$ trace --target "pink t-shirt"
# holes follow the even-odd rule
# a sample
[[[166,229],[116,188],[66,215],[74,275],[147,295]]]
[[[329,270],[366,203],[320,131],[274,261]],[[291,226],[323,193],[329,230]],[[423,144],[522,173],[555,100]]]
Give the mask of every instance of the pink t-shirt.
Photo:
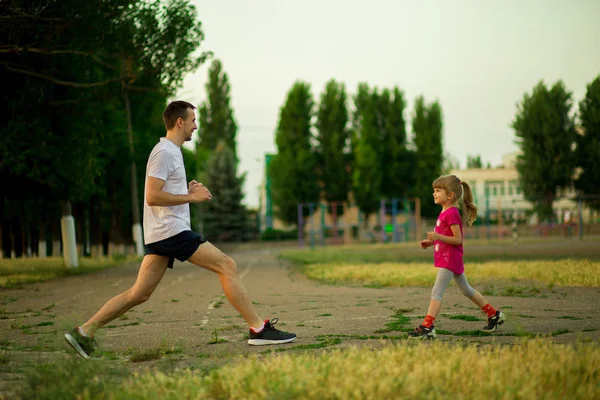
[[[461,274],[464,272],[463,253],[463,245],[451,245],[442,241],[438,240],[434,242],[434,266],[440,268],[446,268],[457,274]],[[456,207],[451,207],[445,211],[441,212],[437,220],[434,231],[441,235],[453,237],[451,225],[458,224],[460,228],[461,235],[462,237],[462,222],[459,211]]]

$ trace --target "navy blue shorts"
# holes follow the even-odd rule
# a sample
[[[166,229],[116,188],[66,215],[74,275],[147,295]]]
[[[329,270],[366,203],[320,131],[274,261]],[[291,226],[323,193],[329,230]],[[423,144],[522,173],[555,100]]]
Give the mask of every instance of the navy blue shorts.
[[[145,245],[145,255],[156,255],[169,257],[168,269],[169,268],[173,269],[174,259],[178,259],[179,261],[183,262],[193,255],[193,254],[201,244],[208,241],[200,235],[190,230],[187,230],[169,238]]]

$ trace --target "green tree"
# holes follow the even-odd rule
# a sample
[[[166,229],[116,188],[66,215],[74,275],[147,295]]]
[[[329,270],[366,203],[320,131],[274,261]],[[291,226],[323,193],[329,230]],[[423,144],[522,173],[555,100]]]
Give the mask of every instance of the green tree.
[[[379,96],[375,90],[372,95],[373,101],[376,106],[376,125],[380,135],[378,154],[379,164],[382,172],[381,183],[381,195],[386,198],[402,198],[407,195],[407,191],[414,184],[414,176],[413,169],[414,155],[407,148],[407,140],[406,125],[404,117],[404,111],[406,104],[403,92],[396,87],[391,92],[385,88]]]
[[[220,140],[224,140],[227,146],[233,154],[237,164],[238,163],[236,138],[237,130],[237,126],[232,109],[230,105],[230,86],[227,73],[223,71],[221,60],[215,59],[212,63],[209,73],[209,78],[206,85],[207,99],[199,108],[199,119],[198,138],[196,150],[199,161],[199,167],[202,169],[211,152],[215,150]]]
[[[352,147],[354,158],[352,169],[352,191],[355,202],[359,208],[365,215],[364,221],[366,226],[370,215],[378,210],[380,203],[383,174],[380,167],[381,163],[377,153],[381,147],[380,141],[381,137],[377,123],[377,95],[375,91],[371,92],[367,83],[360,83],[356,94],[354,98],[355,110],[353,114],[352,129]]]
[[[413,115],[412,124],[414,135],[414,142],[416,149],[415,179],[416,178],[413,195],[420,198],[421,202],[421,211],[424,216],[433,217],[440,211],[432,201],[432,182],[442,173],[443,161],[443,148],[442,141],[443,127],[442,112],[440,104],[436,101],[428,106],[421,95],[416,100]]]
[[[276,135],[276,143],[278,151],[269,164],[267,171],[271,179],[271,188],[275,214],[283,221],[294,224],[298,222],[298,203],[318,202],[320,190],[316,172],[317,160],[313,146],[312,123],[314,104],[309,84],[298,80],[288,92],[285,104],[281,109]]]
[[[325,89],[321,95],[316,124],[318,146],[316,152],[318,164],[319,177],[325,200],[329,202],[346,202],[350,188],[350,176],[347,169],[347,153],[349,137],[347,101],[346,91],[343,83],[339,83],[332,79],[326,85]],[[343,214],[343,206],[337,208],[337,215]]]
[[[238,176],[237,171],[237,163],[232,152],[227,146],[225,140],[220,141],[208,162],[208,167],[206,171],[206,184],[213,196],[211,201],[205,203],[206,212],[204,218],[205,234],[209,240],[220,241],[232,241],[244,238],[248,226],[246,210],[242,203],[243,197],[243,186],[245,179],[245,174]]]
[[[517,113],[512,125],[514,129],[521,152],[517,159],[516,167],[519,173],[520,185],[526,199],[532,202],[540,220],[549,220],[554,218],[552,206],[559,190],[566,190],[572,185],[575,162],[572,146],[576,140],[573,117],[571,115],[571,93],[567,91],[562,81],[558,81],[549,90],[543,82],[539,82],[533,89],[531,94],[525,93],[522,100],[517,107]]]
[[[475,169],[479,168],[479,169],[483,168],[483,163],[480,155],[474,156],[467,155],[467,169]]]
[[[137,93],[156,100],[152,93],[160,93],[160,99],[152,104],[161,103],[162,109],[167,98],[181,82],[183,74],[201,63],[206,55],[191,55],[202,40],[201,24],[195,17],[195,8],[183,0],[172,0],[156,3],[125,0],[81,2],[67,0],[60,2],[12,2],[1,7],[3,26],[9,33],[8,40],[0,44],[0,67],[5,69],[1,75],[4,82],[2,115],[7,124],[1,128],[0,154],[10,154],[0,161],[0,175],[35,185],[46,204],[62,203],[63,213],[80,212],[82,204],[92,205],[96,200],[110,200],[116,211],[122,192],[130,199],[120,215],[112,215],[109,225],[117,227],[123,215],[132,215],[132,200],[142,196],[132,195],[136,176],[135,169],[128,179],[122,175],[139,154],[128,151],[139,142],[133,133],[136,129]],[[16,157],[11,153],[26,144],[30,145]],[[106,178],[117,170],[115,174],[124,184]],[[131,229],[124,229],[126,238],[130,236]],[[84,214],[95,214],[88,208]],[[145,125],[140,125],[140,131],[145,132]]]
[[[575,182],[575,187],[581,195],[588,197],[587,204],[596,210],[600,210],[600,75],[587,85],[587,89],[585,97],[579,104],[579,118],[581,122],[582,133],[576,136],[577,140],[576,154],[577,166],[582,169]]]

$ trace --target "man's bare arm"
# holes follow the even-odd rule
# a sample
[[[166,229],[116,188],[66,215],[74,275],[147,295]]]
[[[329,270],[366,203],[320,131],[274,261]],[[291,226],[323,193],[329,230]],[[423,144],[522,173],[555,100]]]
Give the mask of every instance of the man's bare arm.
[[[146,200],[149,206],[173,206],[210,200],[212,196],[211,195],[207,188],[200,184],[194,185],[191,187],[188,194],[178,195],[166,192],[163,189],[165,181],[152,177],[148,177],[146,191]]]

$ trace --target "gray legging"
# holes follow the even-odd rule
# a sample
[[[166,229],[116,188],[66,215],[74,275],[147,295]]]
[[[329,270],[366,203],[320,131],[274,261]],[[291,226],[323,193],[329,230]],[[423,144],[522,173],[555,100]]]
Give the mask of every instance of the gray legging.
[[[463,294],[467,297],[470,298],[475,294],[475,290],[470,286],[464,273],[459,275],[456,274],[448,269],[444,268],[439,268],[435,284],[432,290],[431,299],[441,301],[443,297],[444,292],[451,280],[453,278]]]

